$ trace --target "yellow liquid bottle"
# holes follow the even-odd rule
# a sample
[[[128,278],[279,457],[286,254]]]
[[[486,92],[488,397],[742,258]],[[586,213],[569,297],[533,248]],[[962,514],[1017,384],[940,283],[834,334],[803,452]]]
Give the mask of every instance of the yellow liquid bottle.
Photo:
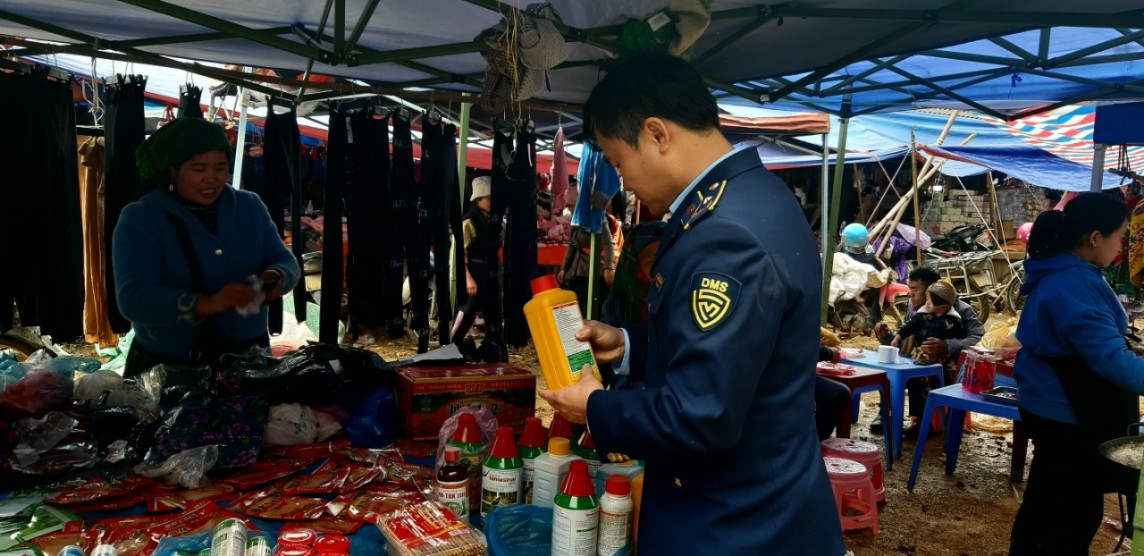
[[[575,293],[567,290],[560,289],[553,274],[534,279],[531,283],[533,298],[525,304],[524,311],[548,388],[554,390],[571,385],[579,381],[583,366],[588,365],[597,379],[601,377],[589,344],[575,338],[575,332],[581,328],[583,321]]]

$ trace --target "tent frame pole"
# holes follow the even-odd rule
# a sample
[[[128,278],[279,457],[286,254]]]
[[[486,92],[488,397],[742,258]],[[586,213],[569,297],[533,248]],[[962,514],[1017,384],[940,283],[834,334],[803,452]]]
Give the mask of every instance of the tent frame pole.
[[[242,176],[247,128],[248,110],[250,103],[250,99],[249,95],[244,88],[240,88],[238,92],[240,107],[240,115],[238,125],[238,131],[235,150],[235,156],[234,173],[232,180],[235,189],[243,189],[242,184]],[[267,108],[272,111],[272,106]]]
[[[849,118],[844,116],[840,120],[839,134],[835,165],[835,174],[833,180],[829,210],[828,234],[822,238],[824,264],[820,318],[821,323],[826,322],[828,304],[833,264],[834,243],[833,238],[838,226],[839,208],[843,175],[845,167],[845,155]],[[849,113],[849,104],[848,102],[844,113]]]
[[[1090,191],[1097,192],[1103,190],[1103,177],[1106,153],[1108,145],[1103,144],[1096,144],[1094,147],[1094,155],[1092,167],[1092,171],[1090,185]]]
[[[826,186],[829,179],[829,160],[828,133],[822,134],[822,145],[823,145],[821,170],[819,212],[820,232],[820,238],[819,242],[822,253],[822,267],[823,275],[826,276],[827,269],[826,265],[827,255],[826,245],[829,227],[827,215],[826,211],[830,205],[830,188]]]

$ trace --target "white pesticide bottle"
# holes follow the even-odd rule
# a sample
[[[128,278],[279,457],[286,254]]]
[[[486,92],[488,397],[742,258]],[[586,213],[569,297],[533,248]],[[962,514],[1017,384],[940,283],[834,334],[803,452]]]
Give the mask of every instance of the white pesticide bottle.
[[[600,508],[598,534],[597,556],[612,556],[626,546],[631,540],[631,526],[634,507],[631,495],[631,480],[623,475],[612,475],[607,478],[604,494],[600,499]]]
[[[581,459],[571,454],[569,440],[561,437],[549,438],[548,451],[536,457],[534,461],[533,488],[532,504],[541,507],[551,507],[572,462]]]
[[[593,556],[597,553],[600,509],[588,469],[588,463],[581,458],[570,464],[568,473],[561,486],[560,492],[555,496],[553,507],[553,515],[551,556]]]
[[[623,462],[602,464],[596,473],[594,480],[598,492],[604,492],[607,478],[613,475],[621,475],[626,477],[631,480],[644,472],[644,467],[633,460],[629,460]]]

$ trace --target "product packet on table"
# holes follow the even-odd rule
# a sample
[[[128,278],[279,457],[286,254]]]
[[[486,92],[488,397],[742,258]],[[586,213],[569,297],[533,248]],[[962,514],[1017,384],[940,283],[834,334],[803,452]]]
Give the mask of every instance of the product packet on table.
[[[311,520],[316,519],[324,513],[329,502],[322,499],[288,495],[267,491],[261,491],[240,498],[234,501],[228,508],[251,517],[272,520]]]
[[[45,499],[45,503],[64,506],[69,506],[88,503],[100,500],[122,497],[144,488],[152,488],[159,484],[154,480],[133,474],[129,474],[121,478],[111,479],[103,477],[97,477],[82,485],[55,490]]]
[[[5,550],[0,550],[0,556],[45,556],[44,553],[37,548],[17,548],[19,549]]]
[[[304,469],[316,460],[316,458],[301,459],[285,457],[268,461],[257,462],[246,467],[242,470],[218,479],[215,483],[228,484],[240,491],[247,491],[263,485],[292,475]]]
[[[51,555],[56,555],[62,548],[73,545],[82,545],[83,541],[83,535],[82,530],[76,530],[74,531],[50,533],[31,540],[28,544],[41,550],[44,554]]]
[[[192,489],[162,494],[151,499],[147,509],[150,513],[159,513],[168,511],[183,510],[199,506],[203,501],[224,499],[233,495],[236,491],[235,487],[222,483]]]
[[[351,472],[350,468],[343,467],[339,469],[328,471],[321,470],[309,475],[302,475],[291,478],[282,486],[282,491],[287,495],[316,494],[328,494],[340,491],[346,482]]]
[[[207,502],[179,515],[173,519],[150,528],[148,532],[153,545],[149,546],[147,553],[152,552],[161,539],[169,537],[178,537],[213,531],[216,526],[221,522],[228,519],[235,519],[240,521],[249,529],[253,529],[254,525],[248,520],[233,512],[222,509],[212,502]]]
[[[37,537],[51,533],[62,531],[77,531],[82,530],[82,522],[78,516],[67,510],[46,505],[40,505],[33,511],[31,519],[25,527],[7,536],[0,539],[0,549],[6,549],[25,544]]]
[[[96,520],[88,524],[82,536],[84,541],[80,545],[93,547],[99,544],[110,544],[116,548],[119,556],[134,556],[143,553],[152,542],[146,530],[172,519],[169,515],[144,515]]]
[[[447,509],[433,502],[423,502],[403,508],[384,516],[377,521],[377,525],[396,554],[402,556],[477,556],[485,554],[487,549],[483,536],[458,518]]]
[[[354,533],[364,525],[364,522],[338,518],[330,515],[324,515],[314,520],[299,522],[289,522],[283,525],[280,529],[280,533],[285,533],[289,531],[300,529],[311,530],[320,534],[334,533],[346,535],[350,535]]]
[[[424,497],[420,491],[392,483],[384,483],[380,485],[372,485],[368,488],[359,492],[343,494],[328,504],[328,510],[331,515],[338,518],[371,523],[380,517],[410,504],[423,501]]]

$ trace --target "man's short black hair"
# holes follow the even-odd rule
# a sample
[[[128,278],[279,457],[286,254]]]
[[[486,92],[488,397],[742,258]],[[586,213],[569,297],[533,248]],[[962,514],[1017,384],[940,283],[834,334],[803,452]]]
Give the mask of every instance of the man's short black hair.
[[[940,276],[937,271],[929,267],[922,266],[915,269],[909,273],[908,278],[909,281],[920,281],[927,287],[940,280]]]
[[[643,54],[623,60],[609,70],[605,78],[596,85],[584,107],[582,128],[584,141],[598,150],[597,137],[619,138],[636,149],[641,128],[646,118],[657,117],[671,121],[687,129],[695,131],[719,130],[718,105],[699,74],[687,61],[665,54]]]

